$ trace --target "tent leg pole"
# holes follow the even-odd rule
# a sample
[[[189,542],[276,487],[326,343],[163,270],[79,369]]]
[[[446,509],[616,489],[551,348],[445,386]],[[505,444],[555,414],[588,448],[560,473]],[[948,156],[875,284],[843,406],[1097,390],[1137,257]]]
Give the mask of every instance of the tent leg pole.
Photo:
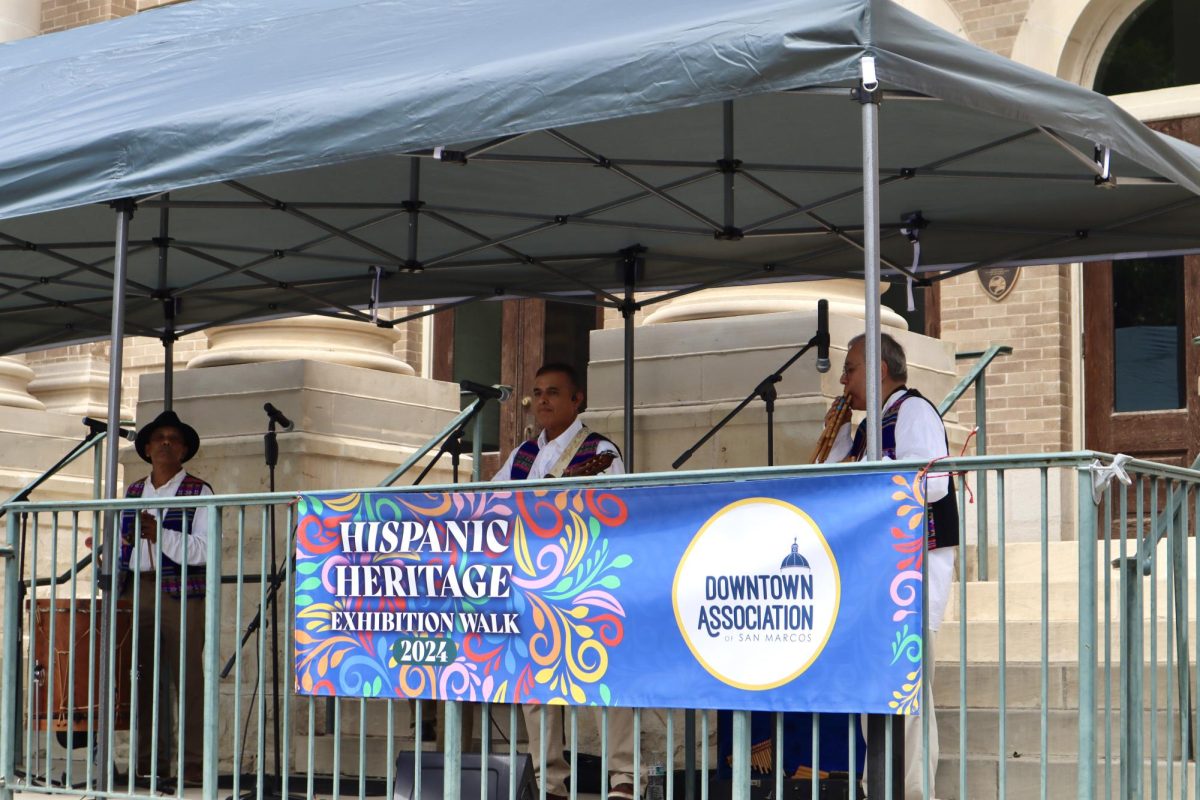
[[[867,372],[866,393],[867,437],[865,461],[881,460],[881,419],[880,298],[879,165],[878,116],[881,93],[875,75],[874,58],[863,58],[863,81],[856,91],[862,114],[863,232],[865,331],[864,361]],[[868,796],[874,798],[896,798],[898,789],[902,794],[902,755],[904,751],[903,726],[894,723],[900,718],[884,716],[868,723],[868,760],[872,767],[868,771]]]
[[[108,425],[104,487],[104,499],[116,499],[119,446],[124,330],[129,223],[133,213],[133,201],[126,200],[116,203],[116,228],[110,344],[110,364],[107,419]],[[99,688],[99,706],[96,756],[96,775],[107,776],[112,764],[109,739],[111,708],[109,686],[114,677],[108,671],[108,654],[111,636],[110,614],[101,614]],[[117,513],[109,511],[105,515],[101,549],[102,559],[98,576],[110,579],[106,587],[110,601],[116,601],[118,575],[114,562]],[[97,784],[106,785],[102,777],[98,777]]]
[[[624,395],[623,402],[624,420],[623,461],[627,472],[634,472],[634,437],[633,433],[634,415],[634,386],[635,334],[634,327],[636,308],[634,300],[635,277],[638,260],[635,256],[627,256],[625,263],[625,289],[622,310],[624,321]]]
[[[158,287],[162,295],[164,318],[164,331],[161,339],[164,350],[163,404],[163,411],[173,410],[173,345],[176,338],[174,329],[175,299],[168,295],[169,221],[170,208],[168,204],[160,208],[159,223],[159,236],[157,241],[159,249],[158,270]],[[164,196],[164,201],[169,201],[169,193]]]
[[[173,410],[173,354],[174,334],[173,330],[168,329],[164,334],[163,340],[164,362],[163,391],[163,411]]]

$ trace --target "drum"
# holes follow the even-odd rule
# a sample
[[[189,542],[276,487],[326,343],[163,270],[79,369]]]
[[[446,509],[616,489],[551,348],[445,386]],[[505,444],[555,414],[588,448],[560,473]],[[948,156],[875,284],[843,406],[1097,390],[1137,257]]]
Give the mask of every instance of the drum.
[[[99,677],[102,616],[110,608],[105,601],[96,601],[94,622],[96,634],[90,649],[89,636],[93,623],[91,599],[76,599],[73,613],[70,599],[43,598],[33,604],[32,685],[29,689],[33,696],[32,722],[40,729],[62,732],[87,730],[89,711],[99,726]],[[130,685],[132,606],[128,600],[117,604],[114,630],[116,643],[114,705],[114,729],[127,731],[130,726]],[[89,653],[94,649],[94,669],[89,669]],[[74,619],[74,642],[71,627],[72,615]]]

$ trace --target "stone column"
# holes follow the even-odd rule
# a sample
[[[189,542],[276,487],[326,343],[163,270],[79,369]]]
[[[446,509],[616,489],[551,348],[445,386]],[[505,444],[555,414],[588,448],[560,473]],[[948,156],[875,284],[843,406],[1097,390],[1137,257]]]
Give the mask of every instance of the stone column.
[[[38,34],[41,28],[42,0],[0,0],[0,42],[10,41],[24,38]]]

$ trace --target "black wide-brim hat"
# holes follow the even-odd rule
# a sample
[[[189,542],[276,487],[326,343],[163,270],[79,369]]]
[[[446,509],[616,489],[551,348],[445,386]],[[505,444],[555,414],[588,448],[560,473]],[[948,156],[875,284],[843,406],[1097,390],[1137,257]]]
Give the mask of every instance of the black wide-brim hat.
[[[139,456],[148,463],[152,462],[146,451],[151,436],[155,430],[161,427],[173,427],[181,431],[188,450],[181,461],[186,463],[195,455],[200,446],[200,438],[196,430],[187,424],[182,422],[174,411],[165,411],[138,431],[135,441],[135,449]]]

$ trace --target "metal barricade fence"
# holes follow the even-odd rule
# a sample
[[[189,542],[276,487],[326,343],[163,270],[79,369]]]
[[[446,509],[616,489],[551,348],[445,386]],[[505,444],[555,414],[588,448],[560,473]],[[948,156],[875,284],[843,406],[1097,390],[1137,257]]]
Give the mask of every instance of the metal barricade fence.
[[[450,797],[545,797],[545,788],[522,782],[524,755],[518,708],[367,698],[329,700],[295,694],[293,661],[295,577],[288,567],[295,516],[292,493],[138,500],[10,504],[3,544],[3,641],[0,690],[0,800],[48,793],[105,797],[345,796]],[[956,560],[958,576],[936,647],[925,648],[922,709],[937,701],[941,761],[924,766],[924,796],[936,778],[936,797],[1200,797],[1200,770],[1194,770],[1195,705],[1200,679],[1190,647],[1200,606],[1194,538],[1200,515],[1200,472],[1134,460],[1123,465],[1131,484],[1096,479],[1095,453],[949,459],[932,467],[957,473],[963,537]],[[750,713],[734,712],[727,730],[728,761],[718,765],[715,712],[639,710],[634,712],[634,774],[637,796],[671,798],[855,796],[856,780],[822,775],[822,717],[811,716],[811,782],[785,775],[785,716],[774,715],[769,748],[752,741]],[[92,569],[71,570],[107,514],[168,507],[207,508],[214,533],[208,545],[202,663],[159,659],[166,602],[144,607],[145,597],[161,597],[161,577],[146,594],[126,589],[119,603],[107,603]],[[573,796],[604,796],[611,748],[603,716],[598,734],[578,708],[567,708],[565,730]],[[778,468],[592,479],[609,487],[892,470],[897,464]],[[202,773],[196,789],[174,778],[186,771],[180,731],[203,710]],[[197,709],[165,689],[169,672],[177,670],[180,686],[202,674],[203,701]],[[867,760],[858,740],[859,720],[841,719],[850,776]],[[500,768],[496,795],[476,776],[480,764]],[[989,488],[988,513],[980,516],[971,493],[981,483]],[[107,738],[114,758],[99,766],[93,759],[101,736]],[[919,725],[924,747],[933,733],[926,714]],[[275,654],[278,658],[279,715],[274,714]],[[463,743],[463,727],[474,727],[480,743]],[[277,518],[278,550],[272,552],[271,517]],[[191,603],[176,603],[185,629]],[[422,741],[433,717],[438,741]],[[278,576],[278,606],[270,604],[273,576]],[[719,765],[731,771],[731,780],[716,780]],[[101,683],[102,653],[112,680]],[[139,743],[139,723],[152,732]],[[977,565],[991,564],[985,581]],[[420,487],[423,492],[464,487]]]

